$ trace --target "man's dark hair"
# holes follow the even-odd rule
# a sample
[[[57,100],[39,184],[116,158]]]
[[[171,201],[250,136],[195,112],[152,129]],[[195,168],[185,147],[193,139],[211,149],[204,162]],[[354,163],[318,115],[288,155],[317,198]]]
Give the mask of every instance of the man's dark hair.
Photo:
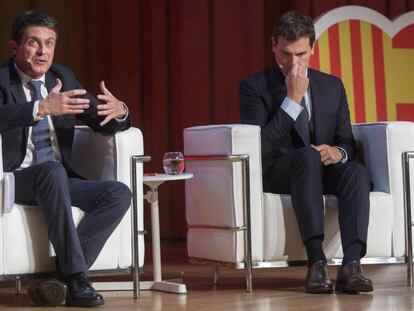
[[[39,10],[29,10],[20,15],[15,18],[11,31],[11,39],[15,41],[19,45],[23,34],[23,33],[27,27],[36,26],[48,28],[54,31],[57,36],[58,32],[58,24],[56,19],[50,16],[46,12]]]
[[[278,21],[273,30],[272,37],[277,41],[279,36],[283,37],[288,41],[295,41],[303,37],[309,38],[310,47],[311,45],[312,47],[315,40],[315,31],[312,19],[311,18],[300,13],[295,11],[288,11],[281,16]]]

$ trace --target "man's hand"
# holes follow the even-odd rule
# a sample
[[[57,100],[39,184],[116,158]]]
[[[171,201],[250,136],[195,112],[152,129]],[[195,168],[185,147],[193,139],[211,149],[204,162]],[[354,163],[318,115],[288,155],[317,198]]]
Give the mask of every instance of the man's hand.
[[[295,64],[289,73],[286,77],[287,97],[298,103],[299,105],[308,88],[309,83],[309,79],[306,75],[306,67],[299,64]]]
[[[106,116],[104,120],[99,124],[102,126],[106,124],[115,118],[121,118],[125,116],[126,111],[123,103],[116,98],[106,87],[104,81],[100,81],[100,89],[103,94],[100,94],[96,97],[100,100],[105,102],[105,104],[101,104],[97,106],[98,110],[98,115]]]
[[[50,91],[47,97],[43,99],[39,102],[39,106],[37,115],[40,117],[43,117],[47,115],[55,115],[78,114],[83,113],[85,109],[89,108],[89,99],[80,98],[76,98],[76,96],[82,95],[86,94],[86,91],[82,89],[76,89],[60,93],[62,85],[61,79],[56,79],[56,84]]]
[[[324,144],[316,146],[315,145],[311,145],[312,147],[320,153],[321,158],[321,162],[322,162],[324,166],[326,166],[337,163],[342,159],[342,157],[341,153],[338,148],[334,147]]]

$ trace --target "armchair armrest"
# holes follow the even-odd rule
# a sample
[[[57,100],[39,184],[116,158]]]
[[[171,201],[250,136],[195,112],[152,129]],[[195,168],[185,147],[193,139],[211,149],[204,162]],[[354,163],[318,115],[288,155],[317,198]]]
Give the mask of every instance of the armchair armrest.
[[[402,189],[402,153],[406,151],[414,150],[414,142],[412,138],[414,135],[414,123],[397,121],[391,122],[380,122],[360,124],[353,125],[353,132],[358,145],[358,160],[366,166],[369,172],[371,180],[374,185],[374,191],[378,191],[392,193]]]
[[[386,192],[391,194],[393,203],[392,250],[394,256],[402,256],[405,254],[404,221],[404,193],[402,163],[402,153],[406,151],[414,151],[414,123],[410,122],[394,121],[392,122],[380,122],[354,125],[353,130],[356,140],[360,145],[361,155],[361,159],[368,169],[372,181],[374,185],[374,191],[379,191]]]
[[[186,193],[186,218],[189,226],[188,239],[200,240],[207,229],[202,229],[209,227],[241,227],[245,225],[243,211],[243,192],[241,163],[226,161],[210,160],[208,157],[204,160],[186,162],[186,171],[194,173],[194,178],[186,181],[185,189]],[[227,125],[219,125],[197,126],[184,129],[184,152],[186,156],[202,156],[240,154],[248,154],[249,156],[251,222],[252,254],[254,260],[261,260],[263,243],[262,228],[263,209],[262,202],[262,186],[260,148],[260,127],[251,125],[237,124],[229,124]],[[234,232],[229,233],[222,229],[215,240],[228,241],[224,243],[242,243],[243,236]],[[242,260],[243,253],[237,255],[221,256],[220,260],[233,262]],[[198,248],[203,247],[203,243],[199,243]],[[193,251],[189,249],[190,257]]]

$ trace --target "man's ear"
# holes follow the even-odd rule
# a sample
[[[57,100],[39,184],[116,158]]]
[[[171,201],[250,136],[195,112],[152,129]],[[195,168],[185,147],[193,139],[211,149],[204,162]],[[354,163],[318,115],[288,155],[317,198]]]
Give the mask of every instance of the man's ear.
[[[11,51],[12,51],[14,57],[15,55],[16,57],[17,51],[18,43],[17,45],[16,41],[12,40],[9,40],[8,44]]]
[[[315,41],[312,45],[311,50],[311,55],[314,55],[315,43]]]

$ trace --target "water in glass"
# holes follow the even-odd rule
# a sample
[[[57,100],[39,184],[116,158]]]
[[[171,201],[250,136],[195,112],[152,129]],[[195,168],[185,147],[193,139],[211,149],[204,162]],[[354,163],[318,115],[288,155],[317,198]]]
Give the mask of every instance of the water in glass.
[[[166,174],[173,175],[181,174],[184,170],[184,158],[182,153],[180,152],[168,152],[164,154],[163,164],[164,170]]]

